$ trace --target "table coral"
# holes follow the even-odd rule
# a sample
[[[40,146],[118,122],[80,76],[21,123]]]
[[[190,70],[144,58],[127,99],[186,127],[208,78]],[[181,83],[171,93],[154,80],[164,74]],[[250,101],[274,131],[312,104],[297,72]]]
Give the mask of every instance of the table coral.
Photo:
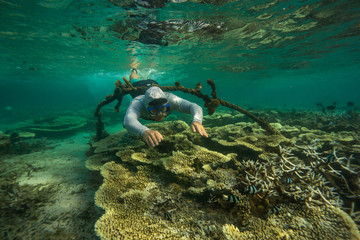
[[[95,229],[100,239],[159,239],[164,238],[183,239],[316,239],[337,236],[347,239],[356,239],[359,235],[356,225],[349,215],[339,209],[351,203],[351,216],[356,220],[358,215],[356,201],[359,197],[357,167],[350,164],[353,160],[346,150],[356,148],[356,141],[350,140],[347,133],[327,134],[323,132],[280,125],[275,126],[286,138],[280,135],[275,137],[264,135],[262,130],[254,124],[231,124],[224,128],[216,127],[206,129],[211,135],[210,139],[199,138],[191,132],[187,124],[181,121],[159,123],[151,124],[151,128],[160,131],[165,136],[163,141],[157,148],[149,148],[123,133],[105,138],[103,144],[93,145],[95,154],[91,157],[93,170],[100,169],[104,182],[96,194],[95,199],[96,204],[105,209],[105,214],[97,221]],[[313,136],[312,142],[299,135],[312,132]],[[234,144],[230,146],[220,145],[221,141],[231,142],[230,135]],[[119,145],[114,147],[111,143],[113,139]],[[335,140],[324,142],[329,137]],[[346,140],[336,142],[337,138]],[[222,132],[221,137],[215,134]],[[329,158],[329,153],[335,156]]]
[[[158,217],[147,214],[147,212],[151,206],[151,200],[155,199],[159,193],[159,190],[154,183],[153,185],[140,166],[138,173],[134,174],[120,165],[111,162],[104,165],[101,172],[106,180],[96,194],[95,200],[97,205],[106,209],[106,214],[101,217],[97,222],[95,226],[98,235],[103,239],[149,239],[172,238],[176,238],[180,237],[176,230],[167,227],[166,221],[159,220]]]
[[[146,144],[145,143],[134,138],[129,135],[126,130],[124,130],[109,136],[96,142],[92,143],[92,148],[94,149],[94,153],[113,152],[118,152],[116,151],[127,149],[128,146],[131,146],[133,148],[142,147]]]
[[[221,228],[227,240],[256,239],[292,239],[296,240],[305,239],[359,239],[360,235],[356,226],[346,213],[335,207],[324,207],[315,209],[299,211],[299,206],[291,204],[284,206],[284,211],[281,210],[276,216],[272,216],[267,222],[256,219],[253,223],[249,224],[246,230],[240,229],[232,224],[226,224]]]
[[[290,145],[295,141],[280,135],[265,135],[263,130],[258,126],[254,124],[248,123],[239,123],[235,124],[229,124],[224,126],[214,127],[208,130],[208,135],[209,134],[216,150],[221,151],[232,151],[242,155],[244,157],[252,158],[256,158],[260,157],[263,158],[268,159],[267,153],[273,151],[278,148],[279,144],[286,145]]]
[[[38,136],[43,136],[52,137],[63,136],[72,134],[77,131],[86,127],[87,123],[87,119],[82,117],[76,116],[59,116],[57,117],[37,119],[30,122],[19,123],[19,125],[25,125],[19,129],[25,131],[33,132]]]

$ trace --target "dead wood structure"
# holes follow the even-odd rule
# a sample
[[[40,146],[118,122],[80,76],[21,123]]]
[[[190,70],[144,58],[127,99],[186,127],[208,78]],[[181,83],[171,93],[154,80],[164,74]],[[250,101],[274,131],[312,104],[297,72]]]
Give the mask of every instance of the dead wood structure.
[[[215,112],[216,108],[221,105],[228,108],[238,111],[244,114],[259,124],[269,135],[281,134],[267,122],[263,119],[256,116],[244,109],[238,106],[218,98],[217,95],[215,83],[212,79],[206,81],[211,87],[212,90],[211,97],[201,92],[202,87],[201,83],[197,83],[195,89],[186,88],[181,86],[179,82],[175,82],[175,86],[169,86],[151,85],[153,86],[157,86],[164,91],[180,91],[194,95],[204,100],[204,106],[207,110],[208,114],[211,115]],[[124,96],[133,92],[141,90],[144,92],[150,86],[133,87],[131,83],[123,76],[124,84],[119,80],[115,83],[116,87],[113,94],[106,96],[105,100],[99,103],[95,111],[94,115],[97,119],[96,128],[96,134],[95,141],[105,138],[108,134],[104,128],[104,124],[101,118],[101,113],[100,111],[102,107],[116,100],[118,101],[115,107],[115,112],[119,112],[120,107]]]

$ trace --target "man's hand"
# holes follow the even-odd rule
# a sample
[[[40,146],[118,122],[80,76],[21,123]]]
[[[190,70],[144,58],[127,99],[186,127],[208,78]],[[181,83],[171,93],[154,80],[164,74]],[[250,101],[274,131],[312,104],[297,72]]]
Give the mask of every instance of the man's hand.
[[[192,121],[191,128],[193,132],[198,132],[201,136],[208,137],[207,133],[206,133],[205,129],[201,123],[196,121],[194,121],[193,123]]]
[[[148,145],[149,146],[154,147],[159,145],[159,144],[163,139],[163,137],[160,132],[151,130],[149,129],[150,130],[146,130],[143,135],[143,138]]]

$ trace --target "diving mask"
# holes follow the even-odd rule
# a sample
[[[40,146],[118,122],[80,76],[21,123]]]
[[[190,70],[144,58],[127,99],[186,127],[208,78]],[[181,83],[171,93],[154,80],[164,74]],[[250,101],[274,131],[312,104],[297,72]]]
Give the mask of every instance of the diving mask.
[[[170,110],[170,104],[168,102],[165,104],[160,106],[150,107],[147,108],[148,111],[151,116],[157,116],[163,113],[168,113]]]

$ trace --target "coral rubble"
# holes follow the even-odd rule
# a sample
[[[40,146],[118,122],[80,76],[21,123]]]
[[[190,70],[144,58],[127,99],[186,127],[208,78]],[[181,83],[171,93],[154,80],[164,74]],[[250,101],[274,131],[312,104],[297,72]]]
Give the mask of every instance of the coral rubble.
[[[354,159],[359,156],[356,140],[345,131],[330,133],[276,123],[272,124],[281,134],[267,135],[257,123],[237,122],[242,114],[217,114],[206,117],[204,122],[210,137],[205,139],[191,132],[187,124],[182,121],[165,122],[160,124],[149,124],[151,128],[160,131],[165,138],[157,148],[149,148],[125,132],[111,135],[93,144],[94,154],[88,159],[87,164],[91,170],[99,170],[104,178],[103,184],[97,192],[95,198],[96,204],[105,210],[105,214],[98,220],[95,226],[97,235],[102,239],[158,239],[162,238],[183,239],[323,239],[329,238],[356,239],[360,238],[356,223],[359,223],[357,202],[360,195],[359,168]],[[218,119],[226,120],[227,125],[217,126]],[[211,127],[206,126],[207,121]]]

